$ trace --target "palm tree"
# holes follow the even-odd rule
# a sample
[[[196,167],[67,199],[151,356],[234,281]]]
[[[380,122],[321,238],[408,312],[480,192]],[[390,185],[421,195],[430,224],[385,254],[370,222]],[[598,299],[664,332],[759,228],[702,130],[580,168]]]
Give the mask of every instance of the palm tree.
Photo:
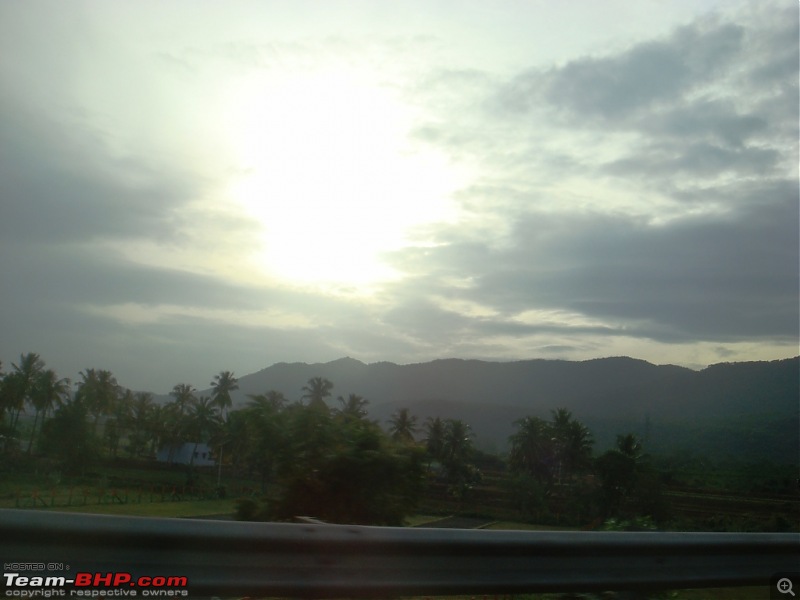
[[[12,366],[23,382],[28,393],[32,390],[40,373],[44,370],[45,362],[35,353],[21,354],[19,365],[12,363]]]
[[[18,373],[13,372],[7,374],[3,380],[2,393],[2,403],[4,411],[8,413],[9,417],[9,430],[11,437],[15,434],[20,413],[24,410],[25,398],[24,382]]]
[[[219,374],[214,376],[214,381],[211,382],[213,398],[213,403],[218,407],[223,418],[227,415],[227,411],[232,405],[232,401],[230,393],[239,389],[238,380],[234,377],[234,373],[230,371],[221,371]]]
[[[96,433],[100,416],[108,415],[113,409],[119,395],[120,387],[111,372],[107,370],[86,369],[80,373],[82,380],[78,385],[76,399],[84,405],[90,413],[94,415],[94,432]]]
[[[35,417],[27,451],[29,455],[32,450],[33,443],[40,414],[42,415],[41,423],[43,425],[49,411],[57,405],[61,405],[64,399],[69,393],[69,379],[59,379],[53,370],[49,369],[38,373],[35,379],[33,388],[30,394],[31,402],[35,410]]]
[[[154,455],[160,447],[161,448],[167,445],[171,434],[171,425],[168,420],[173,410],[172,406],[169,404],[162,405],[152,404],[150,408],[145,427],[148,435],[150,444],[149,449],[149,454]]]
[[[190,465],[192,465],[197,451],[197,447],[200,442],[207,443],[221,423],[221,419],[217,414],[215,408],[215,403],[208,397],[203,396],[198,399],[194,399],[191,405],[189,414],[190,420],[189,430],[195,439],[194,447],[190,461]]]
[[[448,419],[445,423],[445,429],[443,442],[442,463],[449,484],[448,489],[450,493],[457,497],[460,503],[474,483],[480,479],[480,472],[471,462],[473,452],[472,439],[472,433],[469,425],[460,420]]]
[[[65,404],[70,398],[70,378],[64,378],[58,379],[56,373],[49,369],[42,374],[40,381],[42,388],[42,394],[47,398],[44,402],[43,421],[47,418],[49,411],[58,409]]]
[[[414,443],[414,434],[417,429],[416,427],[417,417],[409,414],[409,408],[402,408],[393,414],[390,420],[390,435],[393,440],[405,443]]]
[[[426,436],[425,440],[427,453],[432,459],[439,460],[442,458],[443,454],[445,430],[445,425],[440,417],[429,417],[425,424]]]
[[[31,402],[37,380],[46,365],[36,353],[21,354],[19,364],[12,363],[13,373],[6,377],[8,388],[8,404],[15,413],[12,417],[11,428],[12,435],[16,430],[20,414],[24,410],[26,402]]]
[[[370,402],[359,395],[351,393],[346,400],[342,395],[337,398],[342,408],[337,410],[337,413],[343,418],[347,420],[357,420],[361,419],[367,415],[366,407]]]
[[[511,449],[509,460],[511,468],[517,471],[525,472],[542,481],[549,481],[552,473],[553,452],[552,445],[552,437],[549,424],[539,417],[527,417],[514,423],[519,430],[510,437]]]
[[[641,474],[641,440],[633,434],[617,435],[617,448],[606,452],[595,460],[595,469],[598,475],[603,493],[603,499],[604,511],[609,515],[616,515],[633,491]]]
[[[251,394],[247,396],[252,401],[248,403],[248,407],[269,407],[275,410],[281,410],[285,407],[287,400],[283,393],[274,390],[270,390],[263,394]]]
[[[514,423],[519,430],[509,438],[511,442],[510,464],[513,469],[530,475],[547,485],[567,479],[577,472],[589,466],[591,462],[592,446],[593,442],[591,433],[583,424],[573,418],[572,414],[568,409],[560,408],[552,412],[552,422],[547,422],[537,417],[527,417]]]
[[[445,431],[443,449],[443,454],[445,459],[445,463],[459,463],[467,461],[472,451],[472,437],[471,428],[461,420],[449,419],[445,422]]]
[[[550,412],[552,416],[551,420],[553,428],[558,431],[567,429],[572,421],[573,417],[572,412],[567,409],[562,407]]]
[[[170,394],[174,399],[171,403],[177,415],[181,417],[185,415],[188,409],[196,399],[195,395],[196,389],[189,384],[181,383],[175,385],[170,393]]]
[[[630,433],[625,435],[617,435],[616,445],[618,450],[624,455],[629,457],[635,461],[641,460],[642,455],[642,442],[638,437]]]
[[[178,447],[186,441],[186,437],[189,432],[186,417],[188,411],[196,399],[195,393],[197,390],[189,384],[181,383],[175,385],[170,393],[174,400],[166,405],[163,416],[165,423],[165,435],[168,446],[168,461],[171,462]]]
[[[288,415],[294,409],[285,407],[286,399],[281,392],[270,391],[265,394],[251,395],[251,400],[245,409],[232,413],[230,417],[236,417],[235,423],[231,423],[231,430],[238,430],[241,438],[231,444],[231,451],[236,462],[245,465],[251,473],[259,473],[263,490],[271,479],[283,455],[289,452],[288,423]],[[312,410],[305,407],[300,407],[304,410]],[[330,418],[326,412],[323,417]],[[319,415],[324,413],[312,411]]]
[[[201,441],[207,441],[213,431],[220,422],[220,418],[216,410],[212,399],[206,396],[202,396],[193,401],[190,408],[190,415],[192,422],[190,429],[195,436]]]
[[[129,451],[132,456],[140,454],[146,445],[147,437],[152,434],[151,419],[154,407],[153,400],[153,394],[146,392],[136,392],[133,396],[133,400],[131,404],[131,434],[129,447]]]
[[[229,461],[235,469],[246,462],[247,455],[252,446],[251,433],[252,418],[247,409],[230,411],[228,417],[214,433],[211,439],[212,445],[219,449],[218,458],[218,471],[217,486],[221,485],[222,449],[227,448],[230,457]]]
[[[564,408],[560,408],[552,413],[552,427],[555,456],[558,463],[558,474],[560,480],[562,475],[569,475],[581,469],[588,467],[591,461],[593,438],[588,428],[573,418],[571,411]]]
[[[104,436],[110,452],[116,458],[121,438],[122,440],[123,433],[129,430],[133,419],[133,409],[135,400],[134,393],[129,389],[121,390],[110,413],[111,418],[106,421],[104,429]]]
[[[6,388],[6,376],[2,372],[2,361],[0,361],[0,425],[5,419],[5,414],[9,409],[9,395]]]
[[[309,407],[320,408],[329,410],[324,400],[327,397],[331,396],[331,391],[333,387],[333,383],[326,379],[321,377],[316,377],[309,379],[307,386],[302,387],[303,394],[302,399],[309,399]]]

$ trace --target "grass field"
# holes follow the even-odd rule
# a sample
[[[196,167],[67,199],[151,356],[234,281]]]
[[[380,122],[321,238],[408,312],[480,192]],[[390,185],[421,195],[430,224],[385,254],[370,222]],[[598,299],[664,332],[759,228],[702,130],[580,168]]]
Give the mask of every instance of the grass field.
[[[187,501],[179,502],[157,502],[125,504],[99,504],[82,506],[62,507],[57,507],[50,509],[41,509],[63,512],[72,512],[92,514],[123,515],[136,516],[181,518],[202,517],[214,515],[232,515],[235,509],[235,500],[230,499],[222,500]]]
[[[535,531],[575,531],[577,528],[553,526],[551,525],[544,525],[506,521],[499,521],[485,527],[484,529],[491,530],[512,530]]]

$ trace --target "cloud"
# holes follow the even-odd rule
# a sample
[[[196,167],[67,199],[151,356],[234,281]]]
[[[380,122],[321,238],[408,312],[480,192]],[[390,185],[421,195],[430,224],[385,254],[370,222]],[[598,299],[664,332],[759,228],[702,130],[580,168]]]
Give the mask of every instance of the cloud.
[[[365,308],[348,300],[262,283],[247,285],[212,275],[133,263],[118,256],[97,252],[93,247],[28,245],[25,252],[4,240],[0,250],[14,249],[13,260],[5,260],[1,268],[0,324],[7,361],[19,352],[38,351],[49,361],[58,356],[58,370],[66,376],[74,376],[85,367],[110,368],[124,385],[141,386],[143,373],[151,380],[150,389],[164,391],[180,377],[197,383],[206,368],[234,368],[243,374],[281,360],[329,360],[341,355],[342,339],[357,347],[361,344],[352,335],[372,320]],[[370,345],[381,337],[374,333]]]
[[[503,248],[490,248],[490,240],[481,246],[473,240],[461,242],[457,230],[443,246],[424,249],[428,276],[437,281],[414,286],[421,290],[435,290],[492,308],[507,321],[530,309],[569,310],[605,325],[584,332],[640,336],[670,342],[698,339],[722,341],[767,338],[792,340],[798,337],[796,294],[798,287],[798,195],[783,182],[771,190],[775,196],[760,204],[753,197],[732,216],[685,219],[659,226],[631,216],[592,213],[530,214],[516,221],[511,238]],[[426,315],[417,328],[437,335],[457,331],[487,334],[485,320],[443,314],[411,297],[399,315]],[[469,286],[445,288],[443,273],[454,279],[472,282]],[[516,324],[515,329],[522,336],[531,326]],[[410,328],[413,321],[407,316],[403,326]],[[563,332],[570,330],[569,324],[562,323]]]
[[[523,72],[498,88],[488,104],[497,122],[512,123],[534,143],[525,143],[521,135],[506,148],[517,149],[519,162],[538,163],[544,149],[536,130],[551,136],[572,136],[578,144],[591,144],[591,154],[572,146],[573,155],[581,159],[570,166],[618,176],[669,177],[676,173],[704,179],[726,173],[747,176],[797,164],[786,160],[787,142],[794,148],[797,135],[797,76],[798,68],[796,7],[776,6],[752,14],[707,17],[679,28],[662,39],[638,43],[618,52],[601,56],[587,56],[548,68],[539,67]]]
[[[156,27],[150,20],[135,20],[122,43],[110,44],[102,19],[128,14],[107,6],[101,18],[89,10],[71,17],[68,35],[54,18],[41,25],[5,6],[0,70],[7,85],[0,92],[0,320],[4,352],[58,353],[59,369],[112,368],[122,381],[148,373],[161,391],[183,378],[201,387],[220,368],[245,373],[280,360],[329,360],[345,354],[368,360],[417,361],[447,356],[509,359],[543,355],[583,358],[671,346],[684,363],[703,363],[715,357],[746,357],[750,347],[795,354],[798,335],[798,41],[797,6],[759,3],[699,18],[654,37],[615,46],[592,44],[596,51],[549,63],[489,59],[476,47],[462,54],[444,29],[428,36],[411,26],[381,33],[330,33],[322,21],[301,34],[285,33],[272,20],[266,33],[238,20],[232,29],[210,22],[181,30],[181,9]],[[465,183],[450,197],[458,212],[408,233],[413,244],[384,255],[403,278],[373,287],[371,295],[278,285],[253,263],[264,232],[227,198],[235,165],[214,125],[242,79],[339,67],[377,76],[373,83],[406,101],[413,118],[408,153],[448,158]],[[314,243],[336,244],[343,231],[327,221]],[[348,222],[355,245],[369,229]],[[109,51],[98,58],[91,53],[93,43]],[[296,164],[308,158],[300,143]]]
[[[700,100],[648,115],[637,124],[640,129],[651,135],[680,140],[711,140],[729,147],[741,147],[751,138],[766,131],[769,121],[763,116],[756,113],[740,113],[733,102],[704,98]]]
[[[538,345],[578,348],[577,335],[585,342],[611,337],[647,340],[668,344],[767,342],[792,345],[800,335],[796,302],[798,283],[798,184],[795,164],[797,113],[786,110],[794,87],[772,78],[770,87],[763,87],[767,78],[799,72],[780,50],[780,68],[768,69],[774,28],[782,40],[792,19],[736,24],[717,17],[682,27],[663,39],[640,44],[606,57],[587,57],[547,69],[530,69],[503,85],[486,78],[457,103],[464,111],[417,132],[419,139],[448,149],[450,155],[492,167],[456,196],[465,215],[459,224],[432,230],[428,245],[399,252],[391,260],[413,276],[389,318],[422,339],[444,339],[451,348],[468,339],[496,340],[507,349],[517,340],[560,340]],[[449,311],[434,299],[447,296],[452,307],[469,302],[496,312],[492,317]],[[578,315],[584,322],[576,326],[563,315]]]
[[[638,44],[623,53],[604,57],[585,57],[545,71],[534,70],[517,76],[501,93],[501,105],[506,109],[523,112],[542,102],[549,103],[570,118],[599,123],[628,120],[638,112],[666,102],[674,101],[699,86],[703,86],[736,61],[742,49],[744,31],[740,25],[711,22],[694,24],[680,28],[665,40],[653,41]]]
[[[701,142],[696,144],[683,140],[676,143],[652,143],[641,148],[635,153],[602,166],[604,172],[618,176],[637,176],[646,178],[659,177],[668,178],[686,176],[697,178],[710,178],[728,174],[740,176],[769,175],[774,173],[782,157],[781,153],[774,149],[753,147],[732,149],[720,145]]]
[[[27,242],[83,242],[100,238],[132,238],[175,239],[182,225],[180,211],[198,197],[201,183],[179,169],[160,166],[146,157],[115,152],[109,139],[85,121],[65,125],[63,115],[55,115],[23,105],[22,99],[0,93],[0,145],[7,149],[0,164],[0,179],[4,182],[0,205],[4,217],[0,221],[0,234],[4,239],[17,238]]]

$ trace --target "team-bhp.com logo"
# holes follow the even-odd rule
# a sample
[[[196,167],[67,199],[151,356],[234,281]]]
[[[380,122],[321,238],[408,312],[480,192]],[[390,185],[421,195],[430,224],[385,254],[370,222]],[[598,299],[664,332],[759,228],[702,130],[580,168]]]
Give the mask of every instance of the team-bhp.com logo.
[[[173,597],[189,597],[187,577],[182,576],[135,576],[128,572],[78,572],[65,576],[23,574],[19,572],[4,572],[5,596],[22,598],[79,597],[152,597],[156,598]]]

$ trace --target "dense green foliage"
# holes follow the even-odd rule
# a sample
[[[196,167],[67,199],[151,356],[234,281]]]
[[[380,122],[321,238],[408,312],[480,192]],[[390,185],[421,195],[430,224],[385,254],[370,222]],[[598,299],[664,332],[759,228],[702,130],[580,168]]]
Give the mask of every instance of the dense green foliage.
[[[261,503],[245,502],[240,509],[240,517],[274,520],[306,515],[332,522],[393,525],[399,525],[414,508],[424,485],[423,452],[414,446],[393,441],[377,424],[365,419],[361,409],[363,399],[344,401],[342,410],[331,412],[320,398],[310,398],[310,405],[294,404],[287,406],[274,394],[254,397],[248,408],[230,413],[240,440],[232,449],[234,462],[238,471],[260,477],[265,498]]]
[[[366,418],[366,400],[355,394],[338,398],[342,408],[331,411],[325,402],[334,384],[320,377],[312,378],[302,390],[308,403],[288,403],[281,393],[273,391],[253,396],[247,407],[233,411],[230,393],[239,387],[232,371],[223,371],[211,381],[213,397],[198,397],[196,388],[186,383],[176,384],[170,394],[173,400],[162,406],[155,405],[152,395],[123,389],[108,370],[84,369],[73,395],[69,393],[69,382],[57,378],[34,353],[21,356],[13,371],[0,379],[1,451],[9,458],[34,450],[62,473],[78,477],[101,456],[101,447],[109,458],[124,453],[131,457],[152,456],[156,449],[166,450],[169,462],[182,444],[211,443],[221,470],[226,463],[236,477],[259,479],[263,500],[244,503],[241,512],[251,518],[286,519],[302,514],[334,522],[397,525],[413,510],[424,487],[424,450],[413,443],[413,418],[406,414],[391,436]],[[21,441],[22,424],[27,426],[27,444]],[[34,414],[33,422],[19,416],[30,411]],[[193,451],[187,481],[192,482]]]
[[[100,442],[87,421],[88,411],[85,405],[81,401],[76,399],[63,405],[58,411],[55,416],[44,424],[40,447],[41,451],[47,456],[56,458],[59,462],[62,470],[67,473],[80,473],[93,464],[97,457]]]
[[[178,478],[150,496],[175,498],[172,490],[200,485],[220,498],[229,483],[238,482],[236,494],[248,489],[239,504],[239,518],[281,520],[303,515],[331,522],[398,525],[415,510],[482,515],[557,525],[594,527],[603,522],[652,524],[683,529],[797,531],[797,471],[780,463],[715,460],[699,453],[650,455],[653,446],[634,434],[617,435],[615,447],[596,455],[592,432],[567,409],[555,409],[547,420],[532,415],[515,421],[506,457],[476,451],[474,430],[464,420],[430,417],[421,425],[408,408],[397,409],[382,427],[368,418],[368,400],[357,394],[341,395],[331,404],[333,383],[322,377],[310,378],[293,403],[276,390],[250,395],[248,404],[234,408],[230,393],[239,387],[233,372],[221,371],[212,381],[211,397],[201,396],[191,384],[179,383],[172,389],[169,402],[158,405],[151,394],[123,389],[109,371],[85,369],[71,392],[68,380],[59,379],[37,354],[29,352],[0,377],[0,447],[5,473],[23,464],[47,481],[88,482],[105,460],[129,460],[138,465],[151,465],[158,450],[173,464],[177,449],[186,444],[209,444],[217,466],[173,465]],[[742,431],[740,442],[746,447],[756,439]]]

